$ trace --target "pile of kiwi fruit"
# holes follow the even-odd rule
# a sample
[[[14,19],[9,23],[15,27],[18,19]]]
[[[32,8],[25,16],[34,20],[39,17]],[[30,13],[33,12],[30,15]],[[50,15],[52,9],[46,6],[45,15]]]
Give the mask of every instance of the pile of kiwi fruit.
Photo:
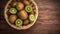
[[[8,17],[8,21],[12,24],[18,27],[23,26],[29,25],[30,23],[34,22],[36,16],[35,15],[35,11],[36,9],[33,3],[31,2],[29,1],[31,0],[14,0],[9,4],[7,13]]]

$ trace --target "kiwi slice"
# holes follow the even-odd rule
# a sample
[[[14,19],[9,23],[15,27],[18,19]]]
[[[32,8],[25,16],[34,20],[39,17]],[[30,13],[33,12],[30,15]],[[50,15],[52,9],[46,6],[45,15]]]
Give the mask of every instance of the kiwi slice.
[[[32,11],[32,7],[30,6],[26,6],[25,9],[27,12],[31,12]]]
[[[36,20],[35,19],[35,16],[32,14],[29,15],[29,20],[32,21]]]
[[[20,19],[17,19],[15,23],[15,25],[19,27],[20,26],[24,23],[21,22],[24,22]]]
[[[9,11],[11,14],[16,14],[17,12],[18,11],[14,8],[10,8]]]

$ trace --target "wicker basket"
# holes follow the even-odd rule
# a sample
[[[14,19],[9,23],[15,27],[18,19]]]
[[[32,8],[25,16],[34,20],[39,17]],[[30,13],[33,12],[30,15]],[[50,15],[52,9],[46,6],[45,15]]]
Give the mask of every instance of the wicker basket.
[[[18,27],[14,25],[11,24],[8,19],[7,11],[8,9],[7,8],[9,4],[10,4],[12,0],[9,0],[6,5],[4,11],[4,15],[5,19],[9,25],[10,26],[18,30],[28,29],[29,28],[33,25],[34,25],[35,21],[36,22],[38,15],[38,8],[35,2],[33,1],[35,0],[29,0],[35,5],[36,11],[36,15],[35,13],[36,18],[34,22],[26,26],[22,26]]]

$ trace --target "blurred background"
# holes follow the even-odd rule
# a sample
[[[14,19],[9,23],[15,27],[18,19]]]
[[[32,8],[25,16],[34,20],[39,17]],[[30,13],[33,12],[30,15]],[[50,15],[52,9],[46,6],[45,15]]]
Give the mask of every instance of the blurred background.
[[[4,11],[4,8],[6,4],[9,0],[0,0],[0,34],[60,34],[60,0],[34,0],[36,3],[38,7],[39,12],[38,10],[39,15],[37,20],[35,24],[30,28],[26,30],[19,30],[21,31],[17,30],[16,30],[9,26],[6,22],[4,18],[4,13],[3,15]]]

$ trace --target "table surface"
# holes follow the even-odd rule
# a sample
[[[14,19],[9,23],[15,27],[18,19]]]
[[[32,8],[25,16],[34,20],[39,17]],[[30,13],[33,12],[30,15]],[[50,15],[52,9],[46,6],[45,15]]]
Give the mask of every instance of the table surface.
[[[3,15],[4,9],[4,8],[8,0],[0,0],[0,34],[5,34],[3,33],[8,34],[60,34],[60,1],[58,0],[34,0],[37,4],[38,8],[39,12],[38,10],[39,15],[37,20],[35,24],[30,28],[26,30],[19,30],[21,31],[17,30],[16,30],[9,26],[6,22],[4,18],[4,13]]]

